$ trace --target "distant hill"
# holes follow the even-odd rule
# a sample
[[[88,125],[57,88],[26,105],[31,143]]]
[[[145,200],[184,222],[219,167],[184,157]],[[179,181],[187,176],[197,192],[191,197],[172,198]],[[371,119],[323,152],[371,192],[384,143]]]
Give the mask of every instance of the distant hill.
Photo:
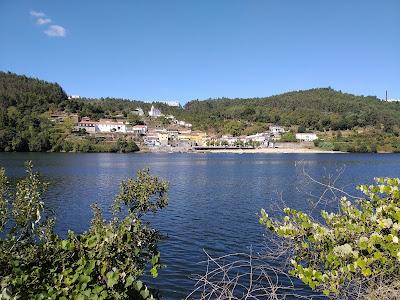
[[[0,107],[4,109],[12,106],[17,108],[21,112],[33,112],[42,113],[49,110],[50,108],[63,110],[66,109],[79,109],[75,102],[68,100],[67,96],[63,89],[56,83],[51,83],[41,80],[25,76],[17,75],[13,73],[0,72]]]
[[[366,97],[344,93],[328,88],[321,88],[301,91],[290,92],[270,97],[245,99],[219,99],[200,101],[190,101],[185,106],[186,115],[195,126],[207,127],[219,126],[220,121],[237,120],[247,122],[274,123],[286,126],[297,125],[313,130],[331,129],[336,130],[350,129],[356,127],[375,126],[380,125],[388,127],[400,124],[400,103],[391,103],[382,101],[375,97],[370,96]]]
[[[213,99],[200,101],[196,100],[188,102],[184,107],[171,107],[165,104],[153,102],[165,114],[172,114],[178,119],[192,123],[194,129],[208,131],[209,133],[238,135],[255,133],[266,130],[271,123],[286,126],[296,126],[304,130],[343,130],[357,128],[371,128],[392,134],[397,140],[400,126],[400,102],[384,102],[373,96],[358,96],[334,90],[330,88],[319,88],[307,90],[290,92],[265,98],[233,99]],[[55,149],[68,136],[65,128],[55,128],[48,118],[49,112],[58,111],[77,113],[81,116],[88,116],[95,119],[122,115],[126,117],[137,107],[141,107],[145,112],[149,110],[152,103],[125,99],[108,98],[90,99],[69,99],[60,85],[8,72],[0,72],[0,151],[45,151]],[[169,120],[159,120],[163,126],[168,126]],[[397,145],[392,146],[400,149]]]

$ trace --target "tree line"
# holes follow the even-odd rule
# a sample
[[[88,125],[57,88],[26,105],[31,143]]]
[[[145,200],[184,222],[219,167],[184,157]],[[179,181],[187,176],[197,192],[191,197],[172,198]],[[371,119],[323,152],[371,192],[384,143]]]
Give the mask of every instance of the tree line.
[[[194,129],[206,131],[210,133],[239,135],[256,133],[267,130],[270,123],[289,127],[296,126],[304,131],[336,131],[372,127],[383,132],[398,135],[400,124],[400,103],[385,102],[373,96],[358,96],[327,88],[322,88],[290,92],[269,97],[241,99],[231,99],[225,98],[189,101],[182,107],[173,107],[157,102],[150,103],[136,100],[113,98],[92,98],[70,99],[59,84],[19,75],[12,73],[0,72],[0,151],[44,151],[64,149],[64,142],[70,134],[70,128],[59,128],[50,122],[48,113],[58,111],[76,113],[80,116],[86,116],[96,119],[105,118],[132,117],[134,110],[139,107],[146,113],[153,104],[166,115],[172,114],[178,119],[192,123]],[[99,151],[108,147],[97,147]],[[82,142],[74,140],[75,145]],[[85,148],[78,145],[75,149]],[[97,151],[94,146],[91,151]],[[66,149],[72,148],[67,145]]]

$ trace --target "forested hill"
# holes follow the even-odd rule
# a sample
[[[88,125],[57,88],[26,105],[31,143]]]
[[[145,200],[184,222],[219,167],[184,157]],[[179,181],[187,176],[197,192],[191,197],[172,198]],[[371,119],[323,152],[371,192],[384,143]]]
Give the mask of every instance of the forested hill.
[[[400,125],[400,104],[384,102],[375,97],[357,96],[337,91],[330,88],[322,88],[291,92],[264,98],[238,99],[219,99],[200,101],[190,101],[185,106],[185,114],[196,126],[211,127],[219,126],[221,120],[239,120],[243,122],[274,123],[286,126],[299,125],[309,129],[317,130],[330,129],[336,130],[341,129],[350,129],[356,126],[360,127],[381,125],[385,127],[391,127],[395,125]]]
[[[57,110],[62,110],[66,109],[70,110],[79,109],[79,107],[75,101],[68,100],[67,96],[63,89],[57,83],[51,83],[41,80],[19,75],[12,73],[0,72],[0,104],[2,109],[10,107],[15,107],[22,113],[42,113],[47,111],[50,109]]]
[[[387,128],[400,127],[400,103],[388,103],[371,96],[366,97],[353,95],[336,91],[330,88],[321,88],[302,91],[296,91],[263,98],[237,99],[227,99],[197,100],[188,102],[183,108],[172,107],[159,103],[153,103],[165,114],[174,114],[178,119],[193,123],[195,129],[211,131],[218,133],[250,133],[265,129],[271,123],[286,126],[297,125],[309,130],[340,130],[371,126]],[[69,99],[60,85],[11,73],[0,72],[0,129],[9,128],[12,132],[17,134],[28,129],[33,124],[37,127],[45,123],[43,113],[50,111],[61,111],[76,112],[83,116],[89,116],[93,118],[111,117],[121,113],[126,116],[134,109],[141,106],[144,111],[149,111],[151,104],[138,101],[111,98],[89,99]]]

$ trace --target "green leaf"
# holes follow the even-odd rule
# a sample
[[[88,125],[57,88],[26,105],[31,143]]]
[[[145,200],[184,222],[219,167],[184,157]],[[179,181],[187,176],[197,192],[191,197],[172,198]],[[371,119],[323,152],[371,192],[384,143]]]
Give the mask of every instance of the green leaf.
[[[129,275],[126,279],[125,284],[125,288],[129,287],[130,286],[131,286],[134,281],[134,280],[133,276]]]
[[[140,291],[142,289],[143,285],[142,281],[138,280],[135,284],[134,286],[137,291]]]
[[[111,271],[109,272],[108,272],[106,276],[107,278],[107,285],[108,287],[112,287],[116,284],[117,284],[119,278],[119,274],[120,273]]]
[[[159,275],[158,274],[157,266],[153,266],[150,270],[150,271],[152,275],[154,279],[155,278]]]
[[[140,294],[144,299],[147,299],[148,298],[150,294],[147,288],[147,287],[141,291]]]

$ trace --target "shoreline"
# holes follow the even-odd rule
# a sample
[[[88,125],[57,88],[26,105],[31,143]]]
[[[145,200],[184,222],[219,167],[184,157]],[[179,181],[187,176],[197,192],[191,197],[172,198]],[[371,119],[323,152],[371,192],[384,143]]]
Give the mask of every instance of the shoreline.
[[[283,154],[319,154],[326,153],[330,154],[335,153],[346,153],[348,152],[335,151],[323,150],[319,149],[299,148],[256,148],[254,149],[227,149],[205,150],[200,150],[190,151],[193,153],[235,153],[242,154],[246,153],[255,154],[259,153],[260,154],[276,154],[274,153]]]

